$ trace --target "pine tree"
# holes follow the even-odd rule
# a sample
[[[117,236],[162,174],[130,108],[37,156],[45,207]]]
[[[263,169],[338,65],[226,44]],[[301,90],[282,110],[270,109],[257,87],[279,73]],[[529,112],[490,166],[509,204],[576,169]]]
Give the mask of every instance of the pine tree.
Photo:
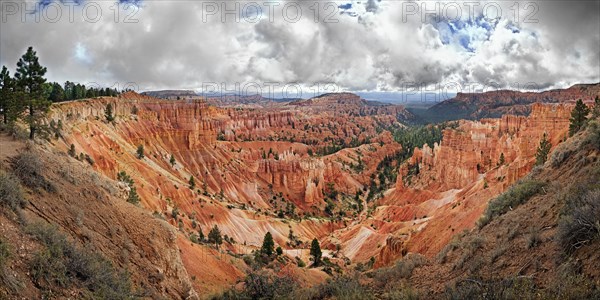
[[[310,250],[310,254],[313,258],[313,266],[319,266],[321,262],[322,253],[320,247],[318,240],[315,237],[312,241]]]
[[[199,241],[202,242],[204,241],[205,237],[203,233],[202,228],[200,228],[198,229],[199,235]]]
[[[195,181],[193,176],[190,176],[189,183],[189,188],[192,190],[194,190],[195,186]]]
[[[600,97],[598,96],[595,97],[595,102],[594,107],[592,112],[592,116],[593,118],[597,118],[600,117]]]
[[[176,161],[173,154],[171,154],[170,159],[170,163],[172,167],[174,167],[176,163]]]
[[[137,205],[140,201],[139,194],[138,196],[137,191],[135,187],[131,186],[130,185],[130,189],[128,197],[127,202]]]
[[[261,250],[261,253],[269,257],[274,253],[274,241],[270,232],[267,232],[264,237],[262,246],[260,252]]]
[[[75,157],[76,155],[75,145],[73,144],[71,144],[68,153],[71,157]]]
[[[17,70],[15,76],[18,88],[23,92],[23,105],[27,107],[28,113],[26,120],[30,128],[30,133],[29,138],[34,139],[36,131],[42,128],[41,122],[45,115],[48,111],[51,104],[44,96],[44,84],[47,80],[43,77],[48,69],[40,65],[37,55],[33,48],[29,47],[27,51],[19,60],[17,64]]]
[[[144,149],[143,145],[139,145],[136,152],[138,159],[143,159],[145,157],[144,153]]]
[[[279,245],[276,249],[276,253],[279,257],[280,256],[283,254],[283,250]]]
[[[51,84],[52,88],[48,99],[53,102],[60,102],[65,100],[65,94],[64,90],[60,84],[56,82],[55,82]]]
[[[579,99],[571,113],[570,123],[569,128],[569,135],[572,136],[582,129],[587,119],[587,116],[590,112],[589,108],[585,105],[581,99]]]
[[[499,158],[498,165],[499,166],[501,166],[505,164],[505,157],[503,152],[502,152]]]
[[[109,122],[109,123],[114,121],[113,110],[112,104],[110,103],[109,102],[106,106],[105,111],[105,117],[107,122]]]
[[[3,118],[3,123],[6,124],[14,122],[21,113],[17,105],[16,99],[15,82],[11,76],[6,66],[3,66],[0,75],[0,110],[2,114]]]
[[[546,162],[547,158],[548,155],[552,146],[552,144],[548,141],[546,132],[545,134],[544,132],[543,136],[536,153],[536,161],[535,165],[542,165]]]
[[[211,230],[208,235],[208,241],[215,244],[215,246],[221,245],[222,243],[222,239],[220,231],[217,226],[218,225],[214,225],[214,226]]]

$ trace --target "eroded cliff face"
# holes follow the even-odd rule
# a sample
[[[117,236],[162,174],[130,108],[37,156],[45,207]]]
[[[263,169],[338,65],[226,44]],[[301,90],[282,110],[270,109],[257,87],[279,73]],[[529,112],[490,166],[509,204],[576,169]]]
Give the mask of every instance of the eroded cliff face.
[[[571,104],[541,104],[537,103],[532,105],[532,111],[529,117],[507,115],[497,119],[484,119],[480,121],[461,121],[457,129],[445,129],[441,143],[416,149],[413,155],[401,169],[394,189],[378,202],[374,215],[374,219],[382,221],[376,233],[391,233],[379,254],[378,266],[382,266],[397,259],[407,252],[417,252],[431,256],[437,253],[450,239],[454,234],[474,225],[490,199],[497,195],[529,172],[535,163],[535,154],[544,133],[548,135],[550,141],[554,147],[567,137]],[[418,165],[418,174],[414,175],[415,165]]]
[[[353,194],[365,187],[380,161],[400,148],[388,132],[378,132],[377,124],[398,125],[398,112],[405,112],[402,107],[372,108],[362,102],[338,103],[333,107],[317,110],[310,106],[299,109],[295,106],[262,111],[247,109],[211,107],[201,100],[163,100],[128,92],[114,98],[109,97],[54,104],[50,118],[63,124],[63,139],[54,142],[57,149],[66,153],[73,143],[77,154],[88,155],[94,161],[93,168],[114,181],[122,170],[132,177],[143,208],[165,219],[179,230],[177,240],[188,275],[203,279],[192,282],[197,292],[213,292],[232,283],[243,274],[245,267],[237,264],[217,264],[218,252],[190,246],[189,237],[202,230],[205,235],[215,225],[236,243],[223,246],[228,251],[240,254],[247,253],[259,247],[266,232],[271,232],[277,244],[288,250],[290,229],[301,243],[316,237],[320,239],[345,225],[343,221],[331,222],[323,218],[326,194],[331,186],[342,193]],[[211,272],[194,258],[200,251],[210,257],[208,265],[231,271],[221,278],[205,279],[204,275]],[[325,155],[312,155],[331,145],[348,145],[353,143],[357,146]],[[105,109],[108,104],[112,105],[116,122],[106,122]],[[121,182],[121,198],[126,199],[129,188]],[[357,115],[339,114],[334,110],[343,107]],[[136,151],[141,144],[144,149],[144,158],[138,158]],[[350,166],[361,163],[363,169],[359,172]],[[189,184],[190,177],[194,177],[195,187]],[[176,163],[170,164],[171,155]],[[372,112],[360,111],[369,108]]]

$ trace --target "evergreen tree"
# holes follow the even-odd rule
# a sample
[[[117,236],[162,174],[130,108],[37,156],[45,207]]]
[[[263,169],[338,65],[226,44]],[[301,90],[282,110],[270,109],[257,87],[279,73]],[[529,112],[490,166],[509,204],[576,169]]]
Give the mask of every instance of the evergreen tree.
[[[170,159],[170,163],[173,168],[176,163],[176,161],[173,154],[171,154]]]
[[[28,115],[25,121],[29,124],[30,130],[29,138],[34,139],[36,131],[42,127],[41,122],[48,110],[51,104],[44,96],[44,90],[43,86],[46,81],[44,77],[47,69],[40,64],[36,53],[31,46],[27,51],[19,60],[17,64],[17,70],[15,76],[18,88],[23,92],[23,103],[28,111]]]
[[[279,245],[276,249],[276,253],[279,257],[280,256],[283,254],[283,250]]]
[[[131,186],[130,185],[130,189],[128,197],[127,202],[137,205],[140,201],[139,194],[138,196],[137,191],[135,187]]]
[[[310,254],[313,258],[313,266],[319,266],[321,262],[322,252],[318,241],[315,237],[312,241],[310,250]]]
[[[105,111],[105,117],[107,122],[109,122],[109,123],[114,121],[113,110],[112,104],[110,103],[109,102],[106,106]]]
[[[592,112],[592,116],[593,118],[597,118],[600,117],[600,97],[598,96],[596,96],[595,99],[594,107]]]
[[[73,144],[71,144],[68,153],[71,157],[75,157],[76,155],[75,145]]]
[[[139,145],[136,152],[138,159],[143,159],[145,157],[144,153],[144,149],[143,145]]]
[[[71,81],[66,81],[64,85],[64,96],[65,100],[73,100],[74,98],[72,97],[73,93],[74,83],[70,82]]]
[[[264,237],[262,246],[260,252],[265,255],[269,257],[274,253],[274,241],[270,232],[267,232]]]
[[[536,153],[536,165],[542,165],[546,162],[547,158],[548,155],[552,146],[552,144],[548,141],[546,132],[545,134],[544,132],[543,136]]]
[[[189,183],[189,187],[192,191],[195,187],[195,181],[193,176],[190,176]]]
[[[202,242],[204,241],[205,237],[203,233],[202,228],[199,227],[199,231],[198,229],[199,235],[199,241]]]
[[[584,125],[587,119],[587,116],[590,111],[589,109],[580,98],[576,103],[576,105],[572,111],[571,114],[569,129],[569,135],[572,136],[578,132]]]
[[[499,156],[498,166],[501,166],[505,164],[505,158],[504,153],[501,153],[500,158]]]
[[[53,102],[60,102],[65,100],[65,94],[64,90],[60,84],[56,82],[55,82],[51,84],[51,91],[49,95],[48,99]]]
[[[20,111],[17,109],[15,99],[16,96],[15,91],[15,81],[11,78],[10,73],[6,67],[7,66],[3,66],[0,75],[0,109],[2,113],[3,119],[4,124],[12,123],[20,115]]]
[[[215,246],[221,245],[222,243],[222,239],[220,231],[217,226],[218,225],[214,225],[214,226],[210,231],[208,235],[208,241],[215,244]]]

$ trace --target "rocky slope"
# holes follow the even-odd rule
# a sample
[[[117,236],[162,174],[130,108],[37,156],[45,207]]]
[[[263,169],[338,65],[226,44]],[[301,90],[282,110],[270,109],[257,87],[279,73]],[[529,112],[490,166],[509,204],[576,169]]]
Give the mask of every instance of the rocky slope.
[[[587,221],[598,222],[597,210],[600,203],[600,126],[597,118],[588,128],[555,148],[544,165],[535,168],[520,182],[512,186],[513,191],[521,191],[534,184],[543,186],[527,196],[520,192],[513,192],[507,197],[497,199],[494,205],[502,205],[502,201],[511,201],[516,197],[523,197],[523,204],[513,204],[505,213],[495,217],[487,224],[457,233],[450,243],[433,258],[415,263],[415,256],[408,256],[398,262],[411,270],[403,280],[398,277],[383,284],[389,286],[410,286],[418,292],[420,298],[482,298],[487,295],[503,298],[586,299],[597,298],[600,293],[598,266],[600,258],[596,250],[599,246],[598,229],[584,230]]]
[[[84,288],[78,287],[68,289],[66,283],[54,287],[51,283],[52,275],[46,275],[48,280],[36,280],[32,274],[41,267],[35,265],[37,255],[42,247],[40,242],[30,234],[39,227],[40,222],[53,224],[81,249],[93,249],[93,253],[106,257],[117,270],[127,271],[136,294],[150,298],[176,298],[197,297],[176,243],[178,238],[176,230],[166,222],[152,216],[149,211],[125,202],[117,183],[98,174],[86,163],[75,160],[47,145],[31,145],[2,134],[0,140],[5,150],[1,153],[0,172],[11,172],[15,157],[25,153],[36,159],[27,161],[30,168],[34,167],[40,176],[49,182],[52,188],[48,190],[24,186],[27,206],[16,215],[4,207],[0,207],[0,240],[10,246],[9,267],[0,266],[0,273],[10,269],[0,280],[0,298],[7,296],[13,300],[17,297],[32,298],[54,297],[59,298],[76,298],[85,297]],[[95,268],[82,260],[80,267],[82,274],[88,268]],[[49,265],[51,271],[60,272],[60,265]],[[218,280],[225,281],[231,275]]]

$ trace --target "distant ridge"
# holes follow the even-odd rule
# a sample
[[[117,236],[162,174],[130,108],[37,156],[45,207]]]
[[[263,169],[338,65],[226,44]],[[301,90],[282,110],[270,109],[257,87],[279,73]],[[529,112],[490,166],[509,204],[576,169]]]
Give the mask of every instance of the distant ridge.
[[[157,98],[168,99],[176,99],[179,97],[180,99],[191,98],[195,98],[199,96],[193,91],[191,90],[159,90],[155,91],[147,91],[140,94],[146,95]]]
[[[421,116],[431,121],[437,121],[463,119],[470,119],[493,118],[499,117],[505,114],[528,115],[531,111],[531,104],[538,102],[547,103],[558,103],[573,102],[579,99],[589,102],[593,100],[596,96],[600,96],[600,83],[592,84],[577,84],[565,89],[557,89],[540,92],[524,92],[508,90],[502,90],[479,93],[457,93],[456,97],[446,100],[435,105],[424,111],[420,112]]]

